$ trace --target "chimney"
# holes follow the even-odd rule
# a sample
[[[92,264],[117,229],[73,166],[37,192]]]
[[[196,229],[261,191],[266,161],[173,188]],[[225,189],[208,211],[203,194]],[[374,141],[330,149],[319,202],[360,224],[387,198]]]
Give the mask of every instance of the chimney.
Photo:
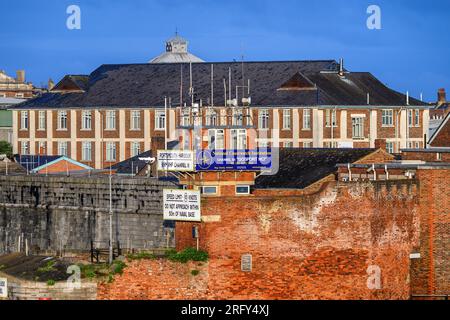
[[[442,88],[438,90],[438,103],[441,104],[445,103],[447,101],[446,98],[446,92],[444,88]]]
[[[18,70],[16,73],[16,81],[19,83],[24,83],[25,81],[25,71],[23,70]]]
[[[54,87],[55,85],[52,79],[50,78],[49,77],[48,84],[48,90],[51,91]]]
[[[386,139],[375,139],[375,149],[383,149],[381,150],[387,151],[386,146]]]
[[[341,58],[339,64],[339,74],[340,76],[344,76],[344,60],[345,59]]]

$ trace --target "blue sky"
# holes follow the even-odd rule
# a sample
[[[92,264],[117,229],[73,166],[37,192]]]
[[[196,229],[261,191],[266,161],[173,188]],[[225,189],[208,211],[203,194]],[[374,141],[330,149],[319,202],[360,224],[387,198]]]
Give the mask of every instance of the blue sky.
[[[40,1],[0,0],[0,68],[14,76],[16,69],[26,69],[27,79],[37,85],[46,84],[48,78],[58,81],[65,74],[88,74],[104,63],[136,63],[145,62],[164,51],[164,40],[173,35],[176,29],[190,41],[190,51],[207,61],[230,61],[240,58],[243,52],[245,60],[308,60],[345,58],[347,68],[353,71],[370,71],[387,85],[401,92],[408,91],[417,98],[423,91],[425,101],[435,101],[437,88],[444,87],[450,92],[450,29],[448,19],[450,0],[421,1],[417,0],[375,0],[371,1],[355,0],[324,0],[310,1],[296,0],[113,0],[44,0]],[[81,30],[67,30],[66,25],[66,8],[73,4],[81,6]],[[382,30],[370,30],[366,27],[367,7],[373,3],[381,8]]]

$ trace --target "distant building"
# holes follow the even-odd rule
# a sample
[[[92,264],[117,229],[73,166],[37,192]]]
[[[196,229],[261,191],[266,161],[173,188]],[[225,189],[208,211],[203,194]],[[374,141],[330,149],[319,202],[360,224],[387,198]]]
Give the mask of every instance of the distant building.
[[[69,158],[64,156],[56,156],[34,155],[15,155],[15,159],[16,163],[20,164],[26,171],[26,172],[39,174],[59,174],[63,173],[65,174],[82,173],[86,173],[91,170],[93,170],[93,168]]]
[[[437,99],[436,103],[432,103],[433,107],[430,111],[430,127],[429,138],[433,135],[444,119],[450,111],[450,103],[446,97],[446,92],[444,88],[438,89]]]
[[[97,169],[106,168],[149,150],[153,151],[165,148],[165,134],[168,142],[178,141],[181,149],[207,148],[212,149],[249,149],[269,147],[294,148],[375,148],[376,139],[384,139],[388,153],[399,153],[401,149],[410,148],[417,149],[425,147],[425,139],[429,132],[430,105],[389,88],[369,72],[352,72],[344,68],[344,61],[326,60],[254,62],[190,63],[193,58],[187,54],[187,41],[178,36],[167,41],[166,53],[146,64],[129,64],[103,65],[88,75],[67,75],[47,93],[13,108],[14,152],[22,154],[35,154],[44,149],[47,155],[64,155]]]
[[[25,70],[18,70],[17,73],[16,78],[7,75],[4,71],[0,71],[0,98],[15,98],[24,99],[33,98],[34,85],[26,82],[25,74]]]
[[[12,115],[12,111],[6,109],[11,106],[25,101],[24,99],[8,98],[0,97],[0,141],[6,141],[11,144],[13,144],[13,134]]]
[[[156,57],[149,61],[149,63],[191,63],[204,62],[203,60],[188,52],[188,41],[177,34],[172,38],[166,41],[166,52]]]

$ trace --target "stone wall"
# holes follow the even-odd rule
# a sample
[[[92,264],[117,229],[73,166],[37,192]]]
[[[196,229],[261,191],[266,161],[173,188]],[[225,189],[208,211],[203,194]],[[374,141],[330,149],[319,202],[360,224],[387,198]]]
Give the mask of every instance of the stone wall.
[[[0,253],[9,252],[17,252],[20,244],[21,251],[25,251],[25,243],[33,252],[90,250],[91,240],[98,247],[107,248],[109,239],[109,177],[90,177],[0,176]],[[121,178],[113,177],[112,184],[113,231],[115,244],[118,239],[122,248],[150,249],[174,246],[174,227],[164,223],[162,212],[162,189],[174,186],[170,183],[147,178]]]
[[[8,300],[37,300],[41,299],[52,300],[96,300],[97,296],[97,282],[92,282],[82,281],[81,283],[74,287],[69,286],[66,281],[57,282],[51,286],[46,283],[30,281],[26,281],[4,274],[0,272],[0,277],[8,278]]]

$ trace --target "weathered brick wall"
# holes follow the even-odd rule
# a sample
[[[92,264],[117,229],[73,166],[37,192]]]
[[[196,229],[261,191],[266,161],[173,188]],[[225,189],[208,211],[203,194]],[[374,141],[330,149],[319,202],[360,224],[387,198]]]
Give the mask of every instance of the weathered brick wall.
[[[420,259],[416,259],[412,260],[411,280],[411,290],[414,295],[450,295],[450,170],[447,168],[430,170],[422,169],[417,171],[417,175],[420,180],[420,245],[415,252],[420,254]]]
[[[109,177],[85,178],[73,177],[16,176],[1,176],[0,181],[0,252],[17,251],[19,243],[19,235],[21,239],[21,249],[24,250],[25,238],[29,247],[37,251],[72,250],[83,250],[90,249],[90,240],[95,241],[100,246],[106,248],[109,240]],[[174,246],[174,230],[164,225],[162,213],[162,191],[164,187],[173,187],[173,185],[153,179],[133,178],[114,178],[112,184],[112,197],[114,242],[118,239],[123,248],[133,247],[138,249]]]
[[[189,270],[194,266],[178,265],[163,261],[134,263],[113,283],[102,288],[100,298],[123,299],[129,298],[170,299],[190,298],[195,299],[408,299],[410,294],[409,287],[409,257],[413,247],[418,245],[418,202],[416,181],[341,184],[331,183],[317,193],[291,196],[251,197],[203,198],[202,212],[205,222],[200,225],[200,246],[209,252],[211,260],[201,268],[199,277],[189,277]],[[176,223],[176,237],[178,249],[196,245],[191,233],[193,223]],[[381,290],[370,290],[367,285],[369,266],[378,266],[381,271]],[[251,254],[253,259],[252,272],[241,272],[241,258],[242,254]]]
[[[405,160],[421,160],[427,162],[450,162],[450,152],[441,153],[437,152],[428,152],[432,150],[428,150],[427,152],[413,151],[402,152],[402,159]],[[438,160],[437,154],[440,154],[440,156],[442,160]]]
[[[211,293],[208,287],[208,280],[209,276],[208,267],[208,263],[193,262],[189,262],[185,264],[172,262],[164,259],[157,260],[147,260],[127,262],[127,267],[122,275],[116,275],[113,283],[107,283],[99,284],[97,294],[97,299],[103,300],[180,300],[184,299],[201,300],[211,298]],[[199,275],[192,275],[191,270],[199,270]]]

